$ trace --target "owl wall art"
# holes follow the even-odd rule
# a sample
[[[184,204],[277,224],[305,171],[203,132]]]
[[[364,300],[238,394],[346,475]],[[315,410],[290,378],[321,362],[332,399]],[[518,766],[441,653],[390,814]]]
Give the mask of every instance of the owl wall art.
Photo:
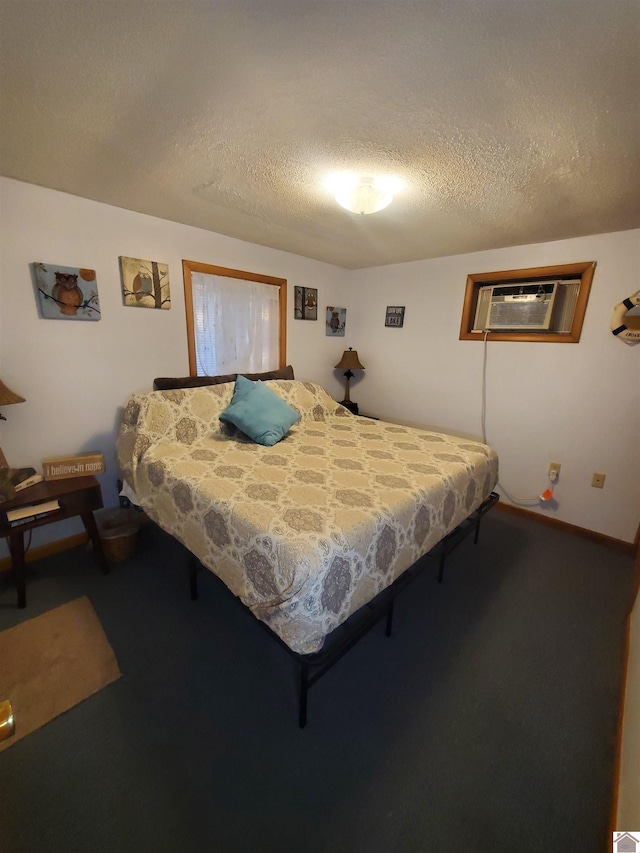
[[[328,306],[326,310],[326,336],[345,337],[346,317],[346,309],[341,307],[334,307]]]
[[[90,269],[67,267],[42,263],[33,263],[34,279],[41,317],[53,319],[84,320],[94,321],[100,319],[101,315],[95,271]]]
[[[120,257],[122,284],[124,304],[130,306],[164,309],[171,309],[168,265],[157,262],[125,257]]]

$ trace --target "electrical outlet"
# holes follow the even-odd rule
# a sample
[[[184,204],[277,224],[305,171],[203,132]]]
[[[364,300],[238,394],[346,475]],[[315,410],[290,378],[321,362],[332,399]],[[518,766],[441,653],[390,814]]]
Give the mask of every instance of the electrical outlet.
[[[601,473],[594,473],[592,479],[591,486],[602,489],[604,485],[606,475]]]
[[[557,480],[560,472],[561,467],[561,463],[551,462],[549,468],[548,475],[549,479],[553,481]]]

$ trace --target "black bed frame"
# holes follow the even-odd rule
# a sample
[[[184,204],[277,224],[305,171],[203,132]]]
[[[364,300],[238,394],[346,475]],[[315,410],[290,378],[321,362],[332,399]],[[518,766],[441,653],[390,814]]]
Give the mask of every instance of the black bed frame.
[[[304,655],[293,651],[263,622],[253,617],[296,661],[299,667],[299,694],[298,719],[300,728],[304,728],[307,722],[308,690],[353,646],[376,624],[384,617],[386,621],[386,635],[390,637],[392,629],[395,597],[435,559],[438,563],[438,582],[442,582],[446,557],[469,535],[474,532],[474,543],[478,542],[480,524],[483,517],[499,500],[498,494],[493,493],[466,519],[427,553],[406,570],[388,587],[382,591],[370,602],[354,613],[328,636],[322,649],[316,653]],[[192,601],[198,599],[197,574],[204,566],[194,555],[190,554],[189,565],[189,578]],[[244,610],[254,614],[243,605]],[[224,583],[216,578],[226,588]]]

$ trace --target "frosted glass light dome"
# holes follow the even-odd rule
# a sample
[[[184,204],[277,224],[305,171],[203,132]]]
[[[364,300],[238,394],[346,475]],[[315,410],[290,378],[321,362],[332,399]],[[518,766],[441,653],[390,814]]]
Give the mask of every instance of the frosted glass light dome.
[[[351,212],[362,215],[375,213],[386,208],[394,199],[394,190],[400,186],[397,179],[386,177],[360,177],[350,174],[335,175],[328,181],[336,200],[342,207]]]

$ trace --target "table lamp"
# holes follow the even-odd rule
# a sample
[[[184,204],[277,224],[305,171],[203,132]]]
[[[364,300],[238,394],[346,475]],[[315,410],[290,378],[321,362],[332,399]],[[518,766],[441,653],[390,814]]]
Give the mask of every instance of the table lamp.
[[[340,361],[334,368],[345,370],[345,377],[346,381],[345,392],[345,397],[340,403],[356,415],[358,414],[358,404],[350,401],[350,380],[354,375],[353,370],[364,370],[365,368],[360,361],[357,352],[350,347],[349,350],[344,351]]]
[[[25,399],[12,391],[0,380],[0,408],[12,404],[25,402]],[[0,446],[0,468],[5,468],[9,467],[6,459]],[[0,413],[0,420],[6,420],[6,418]]]

